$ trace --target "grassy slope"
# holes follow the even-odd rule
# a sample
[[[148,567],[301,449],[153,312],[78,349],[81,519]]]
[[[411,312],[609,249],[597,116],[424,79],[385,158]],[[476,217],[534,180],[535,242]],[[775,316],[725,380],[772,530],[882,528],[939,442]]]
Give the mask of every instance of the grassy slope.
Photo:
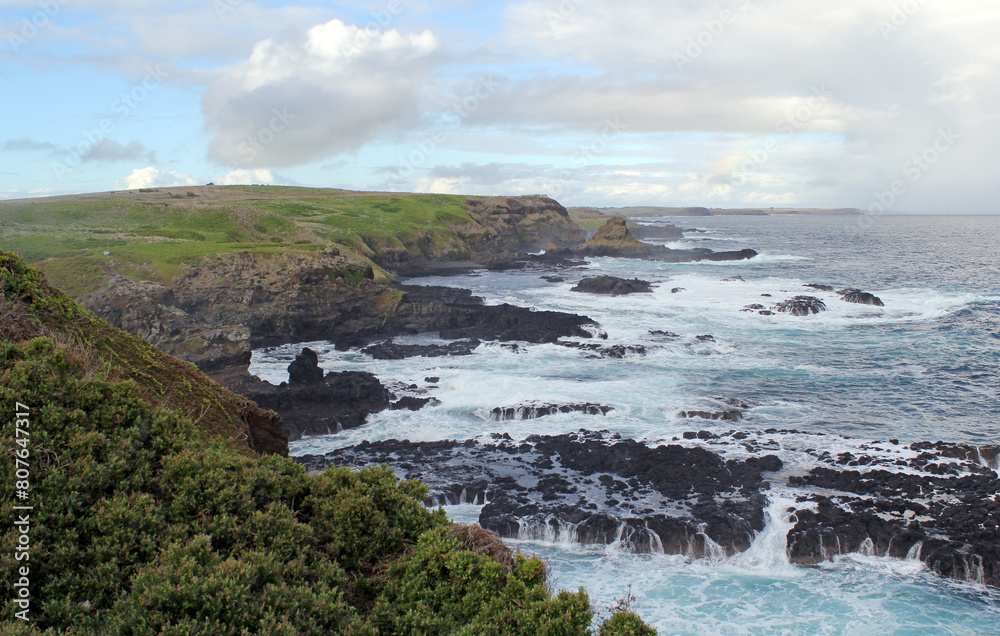
[[[237,251],[310,253],[332,243],[347,247],[358,261],[391,251],[406,252],[411,255],[456,260],[468,257],[469,238],[482,231],[467,214],[465,196],[354,192],[341,190],[253,186],[206,186],[161,189],[156,193],[116,192],[0,202],[0,247],[19,252],[30,263],[40,265],[54,283],[75,298],[95,290],[113,273],[137,280],[154,280],[168,285],[183,266],[206,255]]]
[[[248,432],[244,417],[249,410],[259,411],[251,401],[230,392],[208,379],[193,365],[168,356],[144,341],[113,327],[82,308],[60,291],[49,286],[40,271],[27,265],[13,253],[0,251],[0,338],[47,337],[64,346],[84,360],[87,374],[114,380],[127,379],[134,382],[138,396],[150,404],[174,410],[198,422],[199,429],[206,438],[229,439],[230,447],[249,453]]]
[[[31,624],[17,620],[13,593],[2,600],[1,633],[221,635],[236,634],[413,634],[586,636],[592,614],[585,592],[550,594],[541,561],[514,556],[487,532],[449,526],[442,511],[428,511],[421,502],[426,490],[417,482],[398,483],[388,468],[362,470],[335,469],[309,476],[294,462],[276,455],[258,459],[232,448],[231,428],[211,426],[203,413],[195,423],[184,410],[159,408],[149,396],[162,395],[165,407],[176,407],[174,390],[187,400],[224,393],[188,366],[156,353],[152,347],[100,322],[43,281],[40,273],[9,253],[0,254],[0,411],[0,446],[18,451],[29,466],[31,514],[30,561],[14,560],[18,533],[9,528],[0,535],[0,570],[5,581],[19,580],[21,567],[29,567]],[[619,612],[599,629],[603,636],[653,633],[632,614]],[[27,435],[16,434],[14,413],[29,408]],[[0,464],[0,481],[15,484],[13,457]],[[0,517],[14,519],[13,494],[4,489]],[[136,366],[114,366],[136,358]]]

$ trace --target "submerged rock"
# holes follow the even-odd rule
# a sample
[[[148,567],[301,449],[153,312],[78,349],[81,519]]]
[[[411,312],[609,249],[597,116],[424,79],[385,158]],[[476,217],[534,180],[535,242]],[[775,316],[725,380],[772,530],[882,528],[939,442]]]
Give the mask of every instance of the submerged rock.
[[[555,343],[568,348],[578,349],[591,352],[595,354],[593,357],[597,357],[617,359],[622,359],[631,355],[642,356],[647,354],[647,348],[642,345],[601,345],[589,343],[581,343],[564,341],[560,340]]]
[[[674,340],[680,338],[680,335],[669,331],[659,330],[650,330],[649,333],[652,336],[668,340]]]
[[[390,410],[404,410],[417,411],[429,405],[434,405],[440,403],[436,398],[423,398],[411,396],[405,396],[390,404]]]
[[[504,407],[496,407],[489,412],[489,419],[495,421],[534,419],[554,414],[577,412],[592,415],[605,415],[615,407],[591,403],[583,404],[522,404]]]
[[[737,409],[731,409],[722,411],[705,411],[703,410],[679,411],[677,416],[681,418],[693,418],[697,417],[710,420],[737,421],[741,420],[743,417],[742,411]]]
[[[481,341],[473,339],[453,342],[446,344],[414,345],[405,345],[387,341],[371,345],[361,350],[362,353],[372,356],[375,360],[400,360],[412,357],[435,357],[472,355],[477,347],[481,346]]]
[[[618,296],[636,293],[651,293],[651,283],[636,278],[629,280],[606,275],[584,278],[570,291]]]

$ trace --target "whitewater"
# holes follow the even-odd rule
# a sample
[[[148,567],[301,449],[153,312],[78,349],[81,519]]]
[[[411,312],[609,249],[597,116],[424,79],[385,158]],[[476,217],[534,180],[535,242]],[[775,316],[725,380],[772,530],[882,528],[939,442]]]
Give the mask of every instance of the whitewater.
[[[255,351],[250,371],[275,384],[287,379],[286,366],[305,345],[318,352],[325,371],[371,370],[395,393],[436,398],[437,403],[419,411],[386,411],[372,416],[364,427],[290,443],[292,455],[325,453],[364,441],[467,439],[500,432],[515,438],[602,429],[651,444],[671,442],[686,431],[792,429],[775,450],[789,468],[808,470],[813,458],[803,450],[818,443],[835,455],[869,442],[936,440],[984,445],[1000,443],[1000,272],[996,267],[999,217],[805,216],[672,218],[681,227],[698,229],[668,248],[755,249],[761,254],[750,261],[673,264],[610,258],[590,259],[585,267],[566,271],[478,272],[459,276],[412,279],[406,283],[468,288],[491,304],[503,303],[586,315],[599,323],[609,339],[601,345],[643,345],[647,353],[611,360],[553,344],[506,346],[485,342],[470,356],[378,361],[356,351],[336,351],[331,343],[304,343]],[[747,552],[731,557],[628,553],[617,546],[580,546],[566,536],[525,536],[508,542],[522,552],[544,558],[556,588],[585,587],[599,610],[634,594],[633,609],[663,634],[939,634],[1000,634],[1000,594],[975,582],[943,580],[921,566],[918,547],[907,559],[890,559],[870,552],[832,557],[814,567],[789,564],[783,536],[794,523],[785,513],[795,494],[777,480],[768,495],[767,524]],[[529,403],[599,403],[614,407],[606,416],[562,413],[531,420],[491,421],[491,408]],[[653,292],[612,298],[570,291],[579,278],[599,273],[654,282]],[[757,309],[803,293],[823,300],[828,310],[813,316],[761,315]],[[681,418],[679,411],[717,411],[723,399],[736,399],[750,406],[739,422]],[[807,283],[861,289],[882,298],[884,308],[844,303],[835,292],[806,288]],[[482,502],[445,507],[453,519],[472,524],[478,517]],[[405,343],[439,343],[434,333],[396,339]],[[542,275],[564,277],[562,282],[547,282]]]

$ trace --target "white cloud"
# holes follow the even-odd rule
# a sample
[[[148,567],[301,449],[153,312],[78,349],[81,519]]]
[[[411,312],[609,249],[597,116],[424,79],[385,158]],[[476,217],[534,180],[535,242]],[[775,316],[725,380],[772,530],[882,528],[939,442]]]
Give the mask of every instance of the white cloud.
[[[204,94],[202,102],[207,128],[213,135],[209,149],[210,159],[247,168],[296,165],[337,153],[356,150],[390,128],[417,116],[417,96],[433,62],[433,54],[441,45],[429,30],[417,35],[403,35],[394,30],[378,33],[334,20],[281,40],[269,39],[257,43],[249,59],[227,70]]]
[[[221,185],[249,185],[253,184],[276,185],[292,185],[291,181],[284,177],[274,174],[271,170],[259,168],[255,169],[248,169],[238,168],[232,170],[220,178],[215,182]]]
[[[194,179],[187,175],[175,172],[161,170],[152,166],[141,168],[136,168],[121,181],[116,181],[115,188],[126,190],[157,187],[166,187],[186,185],[196,185],[197,183]]]

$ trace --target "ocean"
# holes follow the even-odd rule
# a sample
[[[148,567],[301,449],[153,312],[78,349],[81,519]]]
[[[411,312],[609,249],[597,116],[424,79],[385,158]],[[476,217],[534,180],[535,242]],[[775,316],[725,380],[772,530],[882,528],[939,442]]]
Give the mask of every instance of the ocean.
[[[673,264],[610,258],[591,259],[585,268],[558,273],[566,281],[553,283],[541,279],[552,271],[479,272],[462,276],[413,279],[407,283],[469,288],[487,301],[583,314],[599,322],[610,344],[644,345],[647,354],[615,359],[589,357],[586,352],[550,344],[524,345],[517,351],[486,342],[471,356],[377,361],[356,351],[337,352],[330,343],[304,343],[255,351],[250,371],[274,383],[287,380],[286,366],[304,345],[316,350],[326,371],[369,370],[396,392],[416,392],[441,401],[420,411],[385,411],[360,428],[291,443],[291,454],[321,454],[370,439],[464,439],[505,432],[516,439],[588,429],[609,431],[652,444],[669,442],[686,431],[795,429],[777,453],[788,465],[809,467],[799,437],[835,452],[875,440],[966,442],[977,445],[1000,444],[1000,217],[948,216],[739,216],[668,219],[681,227],[698,229],[668,247],[725,250],[753,248],[761,254],[750,261]],[[748,552],[732,557],[692,559],[683,555],[631,554],[610,546],[583,546],[555,537],[509,540],[518,551],[543,557],[556,588],[585,587],[599,611],[632,594],[632,609],[665,634],[1000,634],[1000,594],[973,581],[942,580],[913,559],[892,559],[870,554],[842,555],[810,568],[790,564],[784,554],[784,534],[792,523],[782,512],[795,493],[777,481],[769,494],[768,524]],[[532,420],[490,421],[489,409],[528,402],[605,404],[615,408],[605,416],[565,413]],[[610,298],[569,291],[579,278],[599,273],[654,282],[653,293]],[[762,315],[773,303],[799,294],[823,300],[828,310],[812,316]],[[679,418],[681,410],[717,410],[725,398],[750,405],[740,422]],[[853,287],[879,296],[885,307],[845,303],[835,291]],[[446,506],[453,520],[475,522],[479,505]],[[409,343],[438,342],[432,334],[397,339]],[[830,285],[834,292],[807,288],[807,284]],[[656,336],[651,331],[671,332],[675,337]]]

